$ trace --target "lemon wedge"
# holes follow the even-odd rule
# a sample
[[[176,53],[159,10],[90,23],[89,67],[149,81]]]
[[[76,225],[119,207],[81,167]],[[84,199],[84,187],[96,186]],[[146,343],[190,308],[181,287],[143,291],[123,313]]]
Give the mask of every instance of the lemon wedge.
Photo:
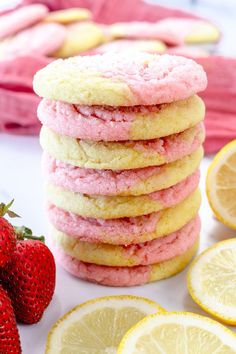
[[[204,354],[211,354],[215,353],[228,354],[236,354],[236,335],[224,326],[213,320],[202,316],[186,312],[171,312],[169,313],[157,314],[148,316],[129,330],[122,340],[117,352],[117,354]]]
[[[228,324],[236,325],[236,239],[231,239],[217,243],[207,249],[194,260],[188,272],[188,289],[194,301],[207,312],[224,322]]]
[[[146,316],[158,312],[165,312],[157,303],[144,298],[124,295],[125,296],[112,296],[95,299],[84,303],[74,308],[62,317],[52,328],[48,335],[46,346],[46,353],[55,354],[59,353],[68,354],[76,354],[80,353],[87,354],[112,354],[117,352],[117,348],[124,334],[135,324]]]
[[[215,157],[211,163],[208,170],[206,182],[206,190],[208,199],[211,207],[216,217],[223,223],[231,228],[236,229],[236,139],[225,146]]]

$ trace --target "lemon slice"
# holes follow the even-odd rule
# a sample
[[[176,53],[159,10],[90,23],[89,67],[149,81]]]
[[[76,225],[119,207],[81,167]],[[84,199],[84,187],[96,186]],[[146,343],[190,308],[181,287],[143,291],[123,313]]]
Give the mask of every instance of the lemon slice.
[[[195,259],[190,268],[188,274],[188,289],[194,301],[206,311],[222,321],[226,323],[236,325],[236,239],[228,239],[230,240],[220,242],[207,249]]]
[[[207,173],[206,186],[206,190],[209,202],[212,209],[216,217],[223,223],[231,228],[236,229],[236,140],[235,140],[225,146],[215,157],[211,163]]]
[[[148,316],[129,330],[122,340],[117,352],[117,354],[204,354],[236,354],[236,335],[231,331],[222,325],[215,321],[205,317],[187,312],[179,313],[172,312],[172,313],[157,314]]]
[[[147,315],[165,311],[156,303],[144,298],[132,296],[111,296],[96,299],[86,302],[76,307],[63,316],[52,328],[48,335],[46,347],[46,353],[55,354],[59,353],[68,354],[76,354],[80,353],[87,354],[115,354],[118,346],[124,334],[135,324]]]

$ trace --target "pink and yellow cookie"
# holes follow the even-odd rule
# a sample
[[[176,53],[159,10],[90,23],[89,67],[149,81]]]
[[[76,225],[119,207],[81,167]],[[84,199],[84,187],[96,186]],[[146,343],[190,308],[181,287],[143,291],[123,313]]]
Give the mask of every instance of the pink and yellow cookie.
[[[199,237],[200,229],[200,218],[197,216],[182,228],[168,235],[143,243],[128,245],[115,245],[99,243],[95,243],[80,241],[53,228],[51,232],[51,236],[54,244],[58,247],[63,249],[66,253],[82,262],[108,266],[131,267],[138,265],[149,265],[163,262],[183,254],[195,244]]]
[[[63,249],[54,246],[54,253],[59,264],[66,270],[73,275],[82,279],[92,282],[108,286],[122,287],[127,286],[127,287],[132,286],[140,285],[167,278],[172,276],[182,271],[187,266],[198,250],[199,241],[197,240],[192,247],[182,254],[166,261],[150,265],[143,265],[131,267],[115,267],[105,266],[82,262],[66,253]]]
[[[48,12],[48,8],[42,4],[31,4],[33,5],[25,6],[20,8],[0,16],[0,39],[8,37],[40,21],[45,17]]]
[[[52,11],[44,18],[44,22],[54,22],[67,25],[68,24],[79,21],[87,20],[91,18],[91,13],[88,9],[82,8],[67,8],[69,9],[65,9],[56,11]]]
[[[201,66],[189,59],[178,56],[160,55],[145,53],[138,53],[134,56],[123,53],[106,53],[108,54],[78,57],[55,61],[36,73],[34,80],[34,90],[39,96],[54,100],[62,101],[73,104],[88,105],[127,106],[144,105],[154,105],[186,99],[199,92],[205,89],[207,82],[206,75]]]
[[[117,23],[111,25],[109,31],[111,37],[116,38],[154,39],[158,39],[170,45],[181,45],[185,43],[199,43],[214,42],[219,40],[220,33],[217,27],[207,21],[197,19],[179,18],[166,18],[154,23],[138,21]]]
[[[35,55],[49,55],[62,45],[65,39],[66,33],[64,26],[58,24],[50,23],[46,24],[42,23],[29,28],[22,31],[11,37],[7,38],[0,43],[0,57],[4,58],[13,57],[32,54]]]
[[[51,156],[63,162],[79,167],[97,169],[103,169],[122,170],[139,168],[162,165],[182,158],[196,151],[201,145],[205,138],[205,132],[203,124],[199,124],[180,133],[157,139],[119,142],[98,142],[76,139],[71,137],[59,135],[43,125],[40,136],[40,142],[43,149]]]
[[[167,18],[162,20],[157,23],[158,27],[158,31],[166,35],[166,41],[172,44],[172,39],[178,36],[179,40],[180,40],[178,44],[182,44],[186,43],[189,44],[206,43],[217,42],[220,37],[220,32],[218,28],[210,22],[202,20],[195,19],[181,18]]]
[[[85,217],[100,218],[107,219],[139,216],[149,214],[175,205],[181,202],[197,189],[199,181],[199,171],[196,171],[185,179],[177,184],[166,189],[154,192],[150,194],[138,196],[109,196],[80,194],[51,184],[47,185],[46,194],[49,202],[57,206],[66,210]]]
[[[78,167],[59,161],[44,153],[42,161],[44,176],[46,182],[72,191],[76,193],[80,193],[94,195],[115,196],[140,195],[152,193],[156,191],[168,188],[178,183],[191,175],[194,171],[198,169],[200,163],[203,156],[203,149],[201,147],[193,153],[171,163],[162,165],[158,167],[150,167],[127,170],[111,171],[113,170],[98,170]]]
[[[38,110],[38,118],[44,125],[60,135],[64,135],[85,140],[102,141],[143,140],[158,138],[181,132],[192,127],[204,119],[205,109],[203,101],[196,95],[186,99],[166,104],[147,106],[123,107],[97,106],[91,106],[75,105],[59,101],[43,99],[39,105]]]
[[[136,243],[140,243],[148,241],[167,235],[176,231],[182,227],[195,217],[200,207],[201,199],[200,193],[197,189],[195,192],[178,204],[170,208],[164,209],[158,212],[137,217],[113,219],[109,219],[89,218],[81,216],[58,207],[51,203],[48,206],[48,215],[51,223],[59,230],[81,241],[96,243],[105,243],[117,245],[126,245]]]

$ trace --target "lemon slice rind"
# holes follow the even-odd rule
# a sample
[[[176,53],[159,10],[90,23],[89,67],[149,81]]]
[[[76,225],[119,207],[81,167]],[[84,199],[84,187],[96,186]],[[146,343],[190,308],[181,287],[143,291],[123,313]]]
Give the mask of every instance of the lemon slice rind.
[[[219,339],[222,346],[227,346],[230,350],[229,354],[236,353],[236,334],[218,322],[203,316],[187,312],[165,312],[167,313],[150,315],[143,319],[129,330],[123,338],[118,349],[117,354],[132,354],[141,353],[146,354],[150,353],[150,349],[148,349],[148,343],[153,342],[156,349],[155,353],[163,353],[167,354],[180,353],[203,353],[200,348],[196,347],[199,343],[200,333],[207,337],[207,332],[210,340],[211,334],[215,335],[215,339]],[[165,348],[165,343],[169,342],[175,334],[175,330],[177,331],[182,328],[182,336],[179,336],[176,346],[180,346],[184,347],[185,351],[180,351],[172,345],[171,348]],[[159,327],[162,331],[161,344],[155,337],[155,329]],[[146,340],[147,346],[147,350],[142,348],[136,347],[138,340],[142,341],[142,345]],[[188,336],[187,329],[195,329],[195,334],[192,330],[192,337]],[[204,354],[211,354],[215,351],[207,351],[204,347]],[[188,345],[189,341],[193,343],[194,347],[189,349]],[[169,331],[169,335],[165,338],[165,330]],[[168,326],[172,326],[172,333],[168,328]],[[216,351],[221,352],[219,346]],[[195,337],[196,341],[195,346],[193,337]]]
[[[216,300],[223,291],[227,291],[228,286],[234,286],[236,292],[236,239],[230,239],[228,240],[219,242],[216,244],[210,247],[203,252],[194,260],[189,269],[187,279],[187,283],[189,292],[194,301],[204,310],[218,319],[227,324],[236,325],[236,302],[234,307],[229,305],[229,306]],[[219,285],[215,292],[215,296],[210,296],[203,288],[201,280],[204,266],[211,265],[212,258],[215,257],[220,256],[220,252],[229,250],[232,253],[233,259],[228,258],[228,269],[226,263],[219,259],[219,267],[222,267],[222,271],[217,267],[212,264],[212,275],[209,279],[209,284],[216,279],[215,283]],[[221,275],[229,280],[228,284],[220,284],[220,279],[218,279]],[[215,278],[213,278],[215,272]]]

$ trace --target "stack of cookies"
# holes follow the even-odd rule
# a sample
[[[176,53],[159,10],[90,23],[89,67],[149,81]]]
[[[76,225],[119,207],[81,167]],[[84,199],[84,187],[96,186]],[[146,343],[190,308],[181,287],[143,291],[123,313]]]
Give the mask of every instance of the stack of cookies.
[[[55,254],[59,263],[71,273],[80,278],[110,286],[132,286],[166,278],[182,270],[190,261],[197,250],[200,230],[198,211],[200,206],[199,179],[199,167],[203,154],[202,144],[204,140],[204,104],[196,93],[205,89],[207,80],[203,68],[190,59],[166,55],[153,55],[145,53],[113,54],[78,57],[57,60],[38,72],[34,79],[34,88],[37,94],[43,98],[38,109],[38,116],[43,125],[41,133],[41,144],[44,150],[43,162],[49,218],[53,228],[51,232]]]

